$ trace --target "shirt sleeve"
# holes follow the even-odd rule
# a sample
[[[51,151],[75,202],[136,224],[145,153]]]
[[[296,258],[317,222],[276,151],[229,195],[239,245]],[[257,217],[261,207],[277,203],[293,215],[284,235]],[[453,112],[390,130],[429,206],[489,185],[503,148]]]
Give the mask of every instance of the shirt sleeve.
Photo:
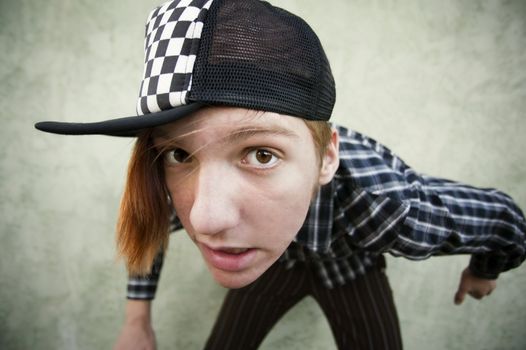
[[[345,186],[340,186],[338,196],[345,210],[340,221],[356,245],[363,249],[381,253],[385,252],[415,260],[424,259],[432,255],[459,254],[471,254],[470,269],[476,276],[484,278],[497,278],[500,272],[519,266],[525,260],[526,244],[525,239],[526,223],[523,213],[508,195],[494,189],[482,189],[452,181],[418,174],[388,149],[375,141],[357,133],[347,131],[343,136],[341,157],[344,170],[340,176]]]
[[[127,291],[127,299],[136,300],[153,300],[155,297],[159,281],[164,259],[164,254],[161,250],[155,258],[150,273],[144,276],[138,276],[130,275],[128,276]],[[182,225],[173,211],[170,220],[171,223],[170,228],[170,233],[182,228]]]
[[[143,276],[139,276],[129,275],[128,279],[127,290],[127,299],[138,300],[154,300],[160,275],[163,263],[164,256],[164,252],[159,252],[154,261],[151,272],[147,275]]]

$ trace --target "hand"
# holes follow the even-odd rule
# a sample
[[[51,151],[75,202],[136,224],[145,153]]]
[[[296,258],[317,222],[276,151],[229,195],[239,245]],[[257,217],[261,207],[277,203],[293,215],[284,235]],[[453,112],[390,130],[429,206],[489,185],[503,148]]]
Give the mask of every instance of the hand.
[[[477,277],[473,275],[469,268],[465,268],[461,276],[459,286],[454,298],[455,304],[460,305],[463,301],[465,297],[466,293],[470,295],[476,299],[480,299],[491,294],[491,293],[496,287],[496,280],[492,279],[486,279]]]
[[[113,350],[155,350],[156,348],[155,334],[149,322],[137,321],[132,322],[125,322],[120,334],[114,346]]]

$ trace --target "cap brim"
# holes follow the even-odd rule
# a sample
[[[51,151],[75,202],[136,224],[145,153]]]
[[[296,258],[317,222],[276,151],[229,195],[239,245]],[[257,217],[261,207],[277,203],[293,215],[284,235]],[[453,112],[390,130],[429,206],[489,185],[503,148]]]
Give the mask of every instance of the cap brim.
[[[66,135],[103,135],[129,137],[137,136],[142,130],[163,125],[180,119],[192,113],[205,106],[205,104],[194,102],[189,104],[176,107],[171,109],[145,115],[120,118],[97,122],[87,123],[76,123],[49,121],[39,122],[35,124],[35,128],[42,131],[52,133]]]

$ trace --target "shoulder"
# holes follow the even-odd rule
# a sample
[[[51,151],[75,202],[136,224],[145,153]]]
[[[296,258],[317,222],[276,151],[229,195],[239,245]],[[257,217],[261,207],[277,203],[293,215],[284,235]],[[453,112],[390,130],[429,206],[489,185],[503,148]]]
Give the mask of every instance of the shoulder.
[[[333,124],[332,126],[338,131],[339,137],[339,147],[340,165],[350,170],[354,170],[378,168],[390,169],[394,171],[403,171],[407,167],[402,160],[387,147],[370,137],[355,131],[339,125]]]
[[[338,187],[351,185],[356,188],[358,187],[370,193],[382,193],[399,198],[398,192],[403,191],[408,187],[407,178],[412,176],[413,171],[396,155],[387,147],[370,137],[355,131],[339,125],[334,124],[331,126],[337,130],[340,138],[339,145],[339,152],[340,162],[339,167],[334,179],[339,185]]]
[[[381,158],[391,162],[394,158],[398,158],[389,148],[372,138],[363,134],[337,124],[332,124],[332,127],[338,131],[339,136],[340,156],[344,155],[344,158],[352,159],[356,159],[361,156],[364,157]]]

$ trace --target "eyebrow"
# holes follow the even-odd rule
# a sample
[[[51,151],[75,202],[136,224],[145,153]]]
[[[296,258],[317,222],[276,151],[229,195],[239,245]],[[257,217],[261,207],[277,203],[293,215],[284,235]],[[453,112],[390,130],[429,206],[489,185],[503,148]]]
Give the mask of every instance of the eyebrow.
[[[227,136],[223,138],[222,143],[233,143],[242,141],[252,137],[260,135],[267,136],[283,136],[293,138],[299,138],[298,134],[297,134],[291,130],[276,126],[268,128],[254,127],[247,128],[243,128],[235,130]]]
[[[293,138],[299,138],[299,135],[293,131],[279,126],[265,127],[255,127],[244,127],[237,129],[233,130],[230,134],[222,138],[219,142],[222,143],[231,143],[240,142],[249,138],[260,135],[267,136],[283,136]],[[174,138],[169,133],[162,129],[156,129],[152,136],[161,138],[167,141],[185,137],[194,134],[200,131],[193,131]]]

